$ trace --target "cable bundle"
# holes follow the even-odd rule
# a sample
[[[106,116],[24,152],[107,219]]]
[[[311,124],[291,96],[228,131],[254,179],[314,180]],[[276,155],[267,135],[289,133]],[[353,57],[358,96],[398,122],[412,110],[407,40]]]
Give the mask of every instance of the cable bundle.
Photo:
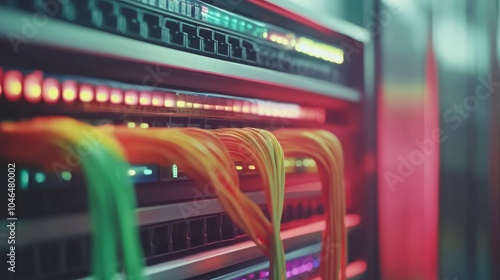
[[[272,133],[261,129],[246,128],[242,129],[223,129],[217,131],[217,135],[222,142],[226,147],[233,160],[247,163],[254,164],[262,179],[273,230],[269,233],[270,245],[264,253],[269,254],[270,262],[270,279],[279,280],[286,278],[286,267],[285,258],[282,241],[280,235],[281,220],[282,216],[284,199],[284,194],[285,172],[283,151],[279,143]]]
[[[211,184],[215,189],[220,202],[231,218],[257,245],[262,252],[268,252],[270,241],[269,232],[273,231],[272,226],[255,203],[239,190],[239,180],[232,160],[227,150],[214,133],[205,130],[193,128],[185,128],[179,129],[173,128],[167,129],[163,128],[133,129],[119,127],[114,130],[114,134],[121,143],[126,151],[126,155],[130,162],[145,162],[166,165],[174,163],[194,180],[202,185]]]
[[[38,118],[31,121],[26,121],[15,123],[0,123],[0,155],[2,159],[18,163],[40,165],[48,170],[60,166],[67,165],[69,150],[79,152],[72,155],[76,156],[87,181],[92,234],[92,272],[97,279],[107,280],[115,278],[118,267],[119,249],[128,279],[143,279],[143,256],[140,248],[135,216],[135,194],[131,180],[127,175],[128,165],[124,159],[120,145],[111,137],[104,134],[97,128],[68,118],[58,117],[51,118]]]
[[[285,129],[274,132],[284,151],[287,156],[309,157],[315,160],[317,165],[323,187],[323,194],[327,211],[325,231],[323,233],[322,242],[321,263],[320,272],[323,280],[339,279],[346,280],[346,266],[347,256],[346,229],[344,221],[345,213],[345,191],[343,179],[343,154],[341,144],[337,137],[327,131],[321,130],[309,130]]]

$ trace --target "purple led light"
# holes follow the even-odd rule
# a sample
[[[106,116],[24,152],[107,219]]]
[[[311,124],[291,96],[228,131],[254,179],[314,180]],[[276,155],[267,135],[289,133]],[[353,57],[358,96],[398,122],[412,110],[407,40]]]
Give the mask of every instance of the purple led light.
[[[303,257],[287,261],[286,264],[286,278],[289,279],[294,277],[298,275],[305,274],[309,273],[319,267],[320,261],[316,259],[316,255],[309,255]],[[269,270],[263,270],[256,272],[239,277],[232,280],[254,280],[258,279],[261,280],[268,279],[270,273]]]
[[[304,273],[307,269],[305,265],[301,265],[299,268],[299,272],[302,273]]]

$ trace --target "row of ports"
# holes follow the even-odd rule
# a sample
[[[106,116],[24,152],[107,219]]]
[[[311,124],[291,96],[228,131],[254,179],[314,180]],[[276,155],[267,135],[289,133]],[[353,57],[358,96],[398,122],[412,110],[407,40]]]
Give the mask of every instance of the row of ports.
[[[149,21],[150,25],[154,22],[160,22],[160,26],[165,26],[166,30],[165,34],[169,43],[195,50],[200,50],[206,53],[215,54],[222,56],[230,57],[234,59],[242,59],[246,61],[253,62],[257,62],[257,52],[253,43],[249,41],[233,36],[227,35],[207,28],[196,26],[190,24],[168,19],[165,20],[164,24],[162,23],[160,18]]]
[[[26,218],[35,218],[52,217],[70,214],[82,213],[88,210],[87,189],[84,176],[78,171],[65,170],[57,173],[53,172],[48,172],[39,168],[28,168],[20,166],[18,170],[18,190],[16,197],[23,201],[16,210],[21,215]],[[183,201],[190,202],[194,198],[202,196],[207,199],[216,199],[215,192],[210,185],[202,187],[194,181],[188,179],[180,170],[176,170],[174,165],[159,169],[168,171],[159,171],[158,166],[150,165],[136,165],[129,169],[129,176],[134,177],[137,202],[138,207],[145,207]],[[259,177],[256,173],[258,171],[255,166],[242,164],[235,167],[240,175],[240,187],[243,192],[248,193],[262,191]],[[287,188],[301,182],[308,183],[316,182],[315,167],[286,167],[291,174],[287,174]],[[297,159],[296,162],[303,162],[310,161]],[[303,211],[309,211],[305,207]]]
[[[289,53],[283,52],[277,49],[266,47],[259,47],[258,60],[259,64],[267,68],[276,69],[287,72],[294,73],[305,76],[320,77],[327,79],[331,78],[335,71],[334,72],[330,63],[317,61],[313,61],[303,55],[299,54],[290,55]]]
[[[117,34],[158,44],[232,61],[255,65],[261,67],[299,75],[311,77],[332,82],[342,82],[343,77],[339,73],[340,69],[336,66],[318,59],[304,57],[293,51],[272,48],[260,42],[249,40],[239,36],[210,28],[204,25],[180,20],[170,16],[122,2],[105,0],[93,0],[85,1],[71,0],[65,1],[64,5],[48,6],[46,2],[52,2],[39,0],[15,1],[3,1],[24,9],[46,13],[48,16],[96,28]]]
[[[244,233],[236,227],[227,214],[218,214],[140,227],[140,238],[145,258],[151,260],[165,258],[174,258],[183,252],[189,253],[191,249],[197,251],[223,246],[228,241],[244,238]],[[82,276],[89,273],[90,255],[90,236],[84,236],[66,240],[51,242],[25,248],[18,253],[19,267],[19,279],[29,279],[67,277],[75,275]],[[309,218],[324,213],[324,208],[317,197],[308,201],[294,202],[285,206],[282,222],[285,223]],[[267,209],[263,208],[265,215],[269,217]]]
[[[74,0],[69,4],[63,6],[60,16],[61,18],[105,29],[109,31],[155,41],[206,53],[211,54],[239,59],[249,62],[257,62],[257,56],[254,45],[250,42],[234,36],[227,35],[205,28],[167,18],[159,14],[144,11],[139,8],[122,3],[118,3],[109,1],[78,1]]]
[[[82,183],[85,181],[84,176],[79,171],[67,170],[53,170],[49,172],[41,168],[20,166],[19,171],[19,189],[22,191],[34,191],[38,192],[49,191],[65,188],[82,188],[86,186]],[[128,170],[128,175],[137,187],[145,185],[145,187],[152,183],[176,183],[190,181],[192,180],[189,175],[179,168],[176,163],[166,166],[160,166],[156,164],[145,164],[137,165],[131,164]],[[285,158],[286,174],[316,173],[315,164],[313,160],[301,158]],[[258,176],[259,172],[255,165],[239,162],[234,162],[234,167],[237,173],[240,177],[247,176]],[[162,185],[167,188],[170,185]]]
[[[42,244],[21,249],[16,252],[16,274],[12,273],[11,278],[6,279],[55,279],[81,277],[89,273],[90,255],[90,237],[77,237],[62,241],[52,242]]]
[[[220,214],[206,217],[189,219],[141,228],[141,241],[144,252],[146,258],[158,257],[197,248],[204,246],[235,239],[237,236],[236,228],[230,219],[226,214]]]
[[[200,247],[234,239],[245,234],[232,222],[227,214],[220,214],[205,217],[188,219],[157,225],[145,227],[141,228],[141,241],[144,252],[146,258],[162,256],[171,253],[181,252],[190,249],[195,249]],[[292,204],[286,205],[282,221],[282,223],[290,222],[310,218],[316,215],[320,215],[324,213],[324,207],[316,198],[309,201],[305,200],[301,202],[296,201]],[[268,219],[270,218],[267,208],[262,208],[263,212]]]

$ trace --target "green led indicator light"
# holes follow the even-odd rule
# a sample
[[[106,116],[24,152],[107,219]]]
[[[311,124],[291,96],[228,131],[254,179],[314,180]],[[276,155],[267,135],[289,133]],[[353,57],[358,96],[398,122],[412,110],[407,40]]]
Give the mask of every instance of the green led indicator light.
[[[133,169],[129,169],[128,171],[128,175],[131,176],[135,176],[136,175],[136,171]]]
[[[63,171],[61,174],[61,178],[65,181],[70,181],[72,178],[72,173],[68,171]]]
[[[172,176],[173,178],[177,178],[178,176],[178,168],[176,164],[173,164],[172,167]]]
[[[150,169],[146,169],[143,171],[144,175],[152,175],[153,171]]]
[[[44,182],[45,182],[46,178],[45,174],[41,172],[37,172],[34,177],[36,182],[40,184]]]
[[[21,190],[26,190],[28,188],[29,180],[29,174],[27,170],[23,169],[22,169],[20,173],[20,186]]]

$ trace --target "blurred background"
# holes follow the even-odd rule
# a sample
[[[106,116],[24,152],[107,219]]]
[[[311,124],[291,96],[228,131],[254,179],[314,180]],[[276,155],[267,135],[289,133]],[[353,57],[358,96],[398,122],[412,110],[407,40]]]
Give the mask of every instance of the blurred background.
[[[326,11],[365,28],[371,40],[366,49],[373,51],[373,60],[368,59],[366,73],[373,78],[373,91],[368,87],[367,93],[376,95],[377,108],[378,192],[380,266],[382,279],[499,279],[500,245],[499,114],[500,78],[499,74],[500,34],[499,2],[495,0],[470,1],[466,0],[424,1],[398,0],[366,1],[351,0],[343,1],[320,1],[290,0],[316,12]]]

